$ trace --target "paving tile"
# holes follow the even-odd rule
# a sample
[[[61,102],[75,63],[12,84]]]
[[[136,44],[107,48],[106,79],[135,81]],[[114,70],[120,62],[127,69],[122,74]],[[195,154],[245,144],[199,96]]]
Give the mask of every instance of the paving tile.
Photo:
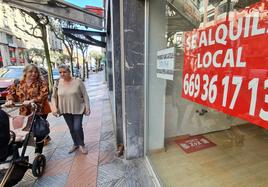
[[[64,132],[68,130],[69,130],[68,127],[64,121],[62,125],[59,125],[51,127],[51,130],[53,130],[53,133]]]
[[[115,142],[105,141],[100,141],[100,151],[103,152],[107,151],[110,152],[116,150],[116,147]]]
[[[50,160],[52,161],[57,160],[61,160],[66,158],[70,158],[74,157],[75,154],[74,153],[70,154],[68,153],[70,149],[70,147],[57,147],[52,156]]]
[[[47,162],[51,159],[52,156],[56,149],[57,148],[52,148],[48,149],[44,149],[43,151],[43,155],[45,155]]]
[[[69,150],[73,145],[74,144],[72,139],[71,136],[72,135],[67,135],[69,136],[64,136],[57,142],[57,146],[60,147],[68,147]]]
[[[88,150],[89,153],[94,152],[99,152],[99,142],[97,141],[95,142],[90,142],[86,144],[85,145]]]
[[[125,180],[123,177],[121,178],[120,179],[107,182],[103,183],[97,183],[97,187],[116,187],[114,186],[119,187],[126,187],[126,185],[127,185]]]
[[[58,142],[62,139],[60,138],[55,138],[51,137],[51,141],[46,145],[45,145],[43,149],[46,150],[58,148],[57,147]]]
[[[110,163],[113,161],[117,158],[116,153],[116,151],[108,151],[110,152],[104,151],[106,152],[100,152],[99,159],[99,165],[102,165]]]
[[[22,181],[15,185],[14,187],[32,187],[36,181],[34,180],[30,181]]]
[[[94,187],[96,186],[97,170],[97,166],[87,166],[89,167],[78,168],[72,173],[70,173],[66,186],[67,187]]]
[[[103,117],[102,122],[102,127],[105,127],[103,128],[110,126],[108,127],[113,127],[114,126],[113,121],[114,120],[110,117],[106,118],[108,117]],[[108,115],[107,113],[106,115]]]
[[[134,187],[153,186],[152,178],[151,177],[148,172],[143,159],[135,159],[133,160],[125,160],[123,161],[125,165],[125,171],[124,177],[126,181],[126,186],[129,187]]]
[[[109,131],[105,132],[102,131],[100,139],[102,141],[104,141],[114,138],[114,134],[113,131]]]
[[[70,170],[74,159],[74,157],[70,157],[68,158],[57,160],[51,160],[48,162],[47,163],[45,171],[44,176],[51,176],[64,173],[69,173]]]
[[[84,133],[88,135],[96,135],[100,136],[100,128],[93,128],[89,126],[87,126],[82,129],[84,129]]]
[[[108,183],[109,182],[121,179],[124,177],[125,169],[125,167],[122,161],[123,160],[118,159],[114,159],[113,162],[107,164],[101,165],[99,166],[98,171],[98,184]]]
[[[62,174],[58,174],[51,176],[45,176],[39,179],[34,183],[33,187],[64,187],[66,185],[66,181],[68,176],[68,173],[60,173]]]
[[[76,155],[73,161],[72,166],[70,170],[70,177],[73,173],[74,175],[77,171],[81,171],[87,169],[89,167],[96,166],[98,163],[98,154],[97,152],[91,153],[86,154],[86,155],[79,152],[79,151],[75,153],[77,154]]]
[[[32,170],[28,169],[30,170],[27,170],[22,180],[15,185],[15,187],[30,187],[35,183],[36,179],[32,174]]]
[[[100,135],[98,134],[88,134],[84,133],[84,141],[85,143],[92,142],[96,142],[100,140]]]
[[[100,122],[96,123],[98,122],[93,122],[95,123],[90,123],[83,127],[85,132],[91,132],[95,134],[95,133],[98,134],[100,133],[100,129],[99,125],[100,127]]]

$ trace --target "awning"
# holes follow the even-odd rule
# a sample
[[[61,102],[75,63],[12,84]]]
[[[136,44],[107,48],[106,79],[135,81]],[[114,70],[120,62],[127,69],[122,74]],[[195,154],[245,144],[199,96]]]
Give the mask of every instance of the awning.
[[[93,31],[81,30],[75,29],[63,28],[63,34],[72,39],[76,40],[76,41],[91,45],[97,46],[105,48],[106,46],[106,42],[104,41],[104,37],[106,37],[106,33],[105,32]],[[101,40],[98,40],[92,37],[93,36],[97,36],[101,38]]]

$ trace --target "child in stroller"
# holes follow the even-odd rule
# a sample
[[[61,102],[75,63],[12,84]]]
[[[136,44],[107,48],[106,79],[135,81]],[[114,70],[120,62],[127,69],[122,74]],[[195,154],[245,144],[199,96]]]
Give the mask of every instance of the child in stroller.
[[[23,177],[25,173],[28,169],[32,169],[32,172],[35,177],[40,177],[43,175],[46,163],[46,159],[44,155],[40,154],[35,157],[33,163],[29,163],[29,157],[25,155],[26,150],[32,137],[32,126],[35,119],[36,105],[35,107],[33,103],[33,112],[28,116],[15,116],[17,117],[10,116],[4,111],[0,109],[0,166],[3,165],[9,164],[8,168],[0,170],[0,187],[7,187],[12,186],[18,183]],[[22,148],[21,153],[19,153],[19,148]],[[22,105],[16,105],[17,108]]]

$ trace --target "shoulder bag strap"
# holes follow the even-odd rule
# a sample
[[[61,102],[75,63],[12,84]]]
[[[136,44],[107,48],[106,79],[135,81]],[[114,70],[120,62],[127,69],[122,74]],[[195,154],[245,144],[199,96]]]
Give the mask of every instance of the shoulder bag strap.
[[[58,79],[55,83],[55,93],[56,99],[55,103],[57,110],[58,108],[58,89],[59,81]]]

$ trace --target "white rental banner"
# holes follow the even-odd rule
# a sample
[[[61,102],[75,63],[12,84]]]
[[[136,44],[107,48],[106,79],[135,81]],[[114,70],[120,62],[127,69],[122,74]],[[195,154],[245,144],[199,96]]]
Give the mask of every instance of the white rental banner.
[[[157,71],[157,77],[160,78],[164,79],[173,80],[174,65],[175,61],[175,48],[173,47],[171,48],[169,48],[161,50],[157,52],[157,68],[156,73]]]

